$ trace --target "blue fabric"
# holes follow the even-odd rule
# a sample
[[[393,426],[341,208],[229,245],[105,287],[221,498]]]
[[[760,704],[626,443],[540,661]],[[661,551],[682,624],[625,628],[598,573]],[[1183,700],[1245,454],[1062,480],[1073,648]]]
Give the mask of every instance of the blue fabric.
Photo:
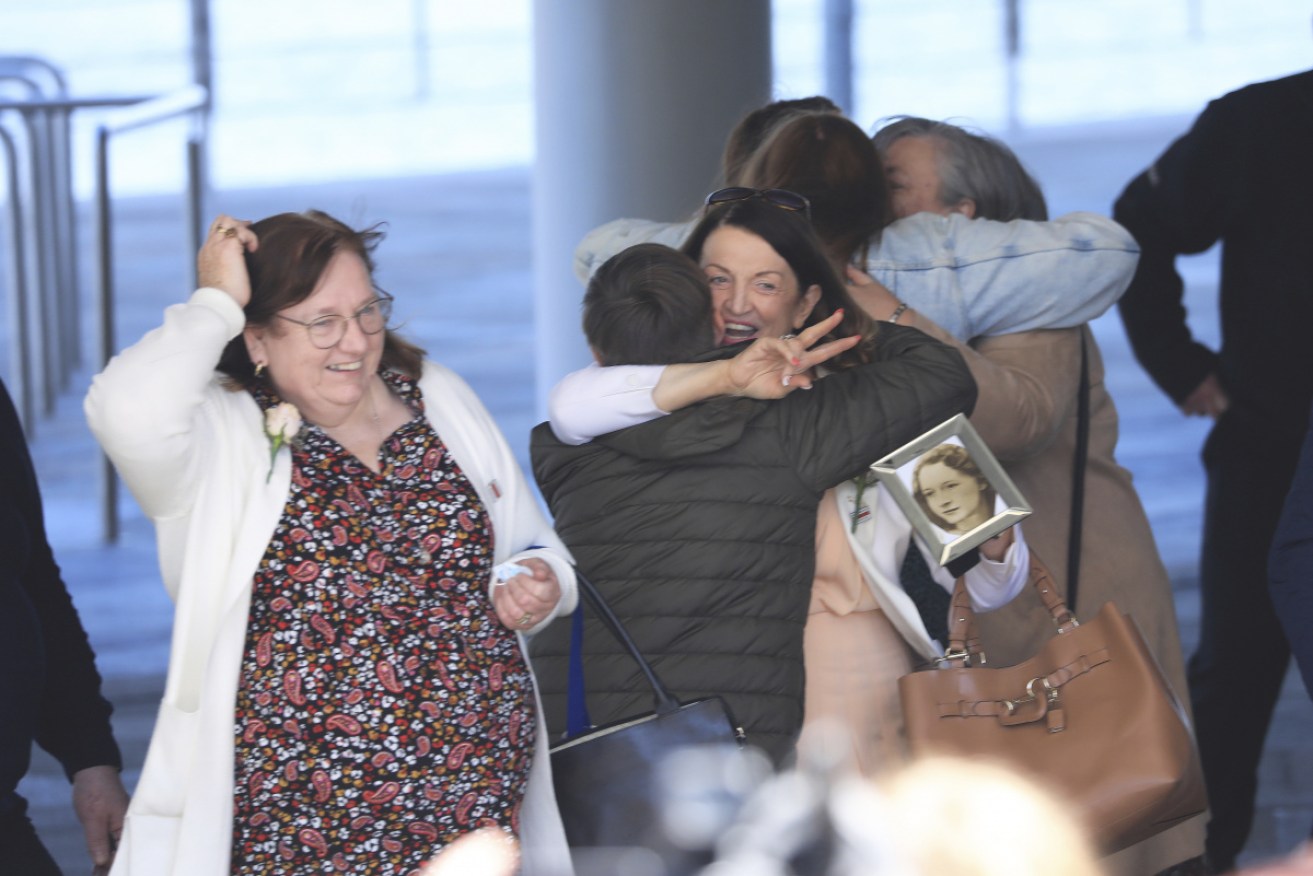
[[[1278,618],[1285,631],[1309,694],[1313,698],[1313,418],[1304,441],[1295,475],[1283,508],[1272,544],[1268,567],[1270,592]]]
[[[1130,281],[1140,252],[1137,243],[1125,230],[1107,218],[1090,213],[1072,213],[1049,222],[976,220],[957,213],[946,216],[921,212],[900,220],[883,230],[868,255],[866,271],[907,304],[959,340],[1032,330],[1075,327],[1099,316],[1115,303]]]
[[[582,654],[582,646],[584,630],[583,601],[581,598],[572,615],[571,626],[571,645],[569,659],[567,702],[567,717],[566,734],[567,738],[579,735],[590,729],[592,725],[587,709]]]
[[[1139,245],[1127,230],[1103,215],[1078,211],[1047,222],[1020,220],[1006,222],[922,213],[900,219],[881,231],[871,243],[865,270],[898,297],[959,340],[1030,330],[1075,327],[1102,315],[1124,292],[1139,259]],[[575,251],[575,272],[585,283],[606,259],[629,246],[645,241],[680,247],[695,223],[662,223],[638,219],[618,219],[590,231]]]

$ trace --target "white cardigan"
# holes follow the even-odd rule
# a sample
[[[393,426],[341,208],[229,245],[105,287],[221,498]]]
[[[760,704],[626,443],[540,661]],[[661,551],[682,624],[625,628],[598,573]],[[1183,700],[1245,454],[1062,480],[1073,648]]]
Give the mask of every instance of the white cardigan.
[[[261,411],[249,393],[223,388],[214,370],[224,346],[244,329],[243,310],[222,290],[202,287],[186,303],[168,307],[163,324],[116,357],[93,381],[84,405],[90,427],[156,529],[162,578],[176,605],[167,683],[142,773],[134,793],[112,873],[116,876],[228,876],[233,822],[234,708],[253,577],[282,514],[291,481],[290,451],[281,449],[271,467]],[[470,388],[450,370],[426,363],[420,382],[428,419],[460,465],[490,514],[494,535],[494,563],[537,556],[550,564],[562,584],[562,597],[552,617],[572,612],[577,596],[569,555],[544,517],[499,429]],[[547,733],[539,703],[537,747],[521,814],[524,874],[555,876],[572,872],[552,787]]]

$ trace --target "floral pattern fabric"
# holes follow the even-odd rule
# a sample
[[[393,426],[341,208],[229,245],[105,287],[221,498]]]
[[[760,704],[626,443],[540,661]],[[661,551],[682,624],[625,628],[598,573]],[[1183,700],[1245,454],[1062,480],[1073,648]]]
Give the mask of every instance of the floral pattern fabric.
[[[235,810],[231,868],[234,874],[412,874],[459,835],[492,824],[514,834],[534,747],[535,719],[532,680],[515,635],[498,621],[488,594],[493,542],[489,518],[479,498],[425,417],[415,382],[389,373],[387,382],[418,414],[384,441],[376,474],[315,426],[306,426],[294,444],[292,485],[282,518],[255,576],[236,711]],[[265,410],[279,402],[271,393],[258,388],[254,395]]]

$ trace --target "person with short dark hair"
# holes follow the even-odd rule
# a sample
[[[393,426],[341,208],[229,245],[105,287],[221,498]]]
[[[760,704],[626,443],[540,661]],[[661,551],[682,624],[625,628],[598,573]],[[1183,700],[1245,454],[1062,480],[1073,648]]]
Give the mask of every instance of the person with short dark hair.
[[[583,302],[583,330],[599,365],[648,365],[693,359],[715,346],[710,299],[705,293],[705,280],[699,267],[689,259],[674,257],[668,247],[657,244],[639,244],[608,260],[589,282]]]

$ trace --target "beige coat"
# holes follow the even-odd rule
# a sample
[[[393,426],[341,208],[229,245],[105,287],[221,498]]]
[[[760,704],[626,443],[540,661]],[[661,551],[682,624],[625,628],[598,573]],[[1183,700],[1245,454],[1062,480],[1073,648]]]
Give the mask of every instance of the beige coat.
[[[1114,456],[1119,418],[1105,386],[1102,357],[1088,328],[1035,331],[977,339],[968,347],[913,312],[912,324],[961,349],[979,386],[979,398],[971,421],[1035,511],[1025,522],[1026,538],[1065,592],[1073,462],[1076,438],[1081,333],[1085,335],[1089,354],[1090,426],[1077,617],[1092,617],[1103,603],[1111,601],[1134,618],[1171,684],[1188,708],[1188,690],[1171,586],[1129,472],[1117,464]],[[1006,666],[1030,655],[1053,633],[1052,623],[1037,601],[1023,595],[1000,610],[980,617],[982,636],[990,658]],[[1108,859],[1111,872],[1146,876],[1203,852],[1203,815]]]

